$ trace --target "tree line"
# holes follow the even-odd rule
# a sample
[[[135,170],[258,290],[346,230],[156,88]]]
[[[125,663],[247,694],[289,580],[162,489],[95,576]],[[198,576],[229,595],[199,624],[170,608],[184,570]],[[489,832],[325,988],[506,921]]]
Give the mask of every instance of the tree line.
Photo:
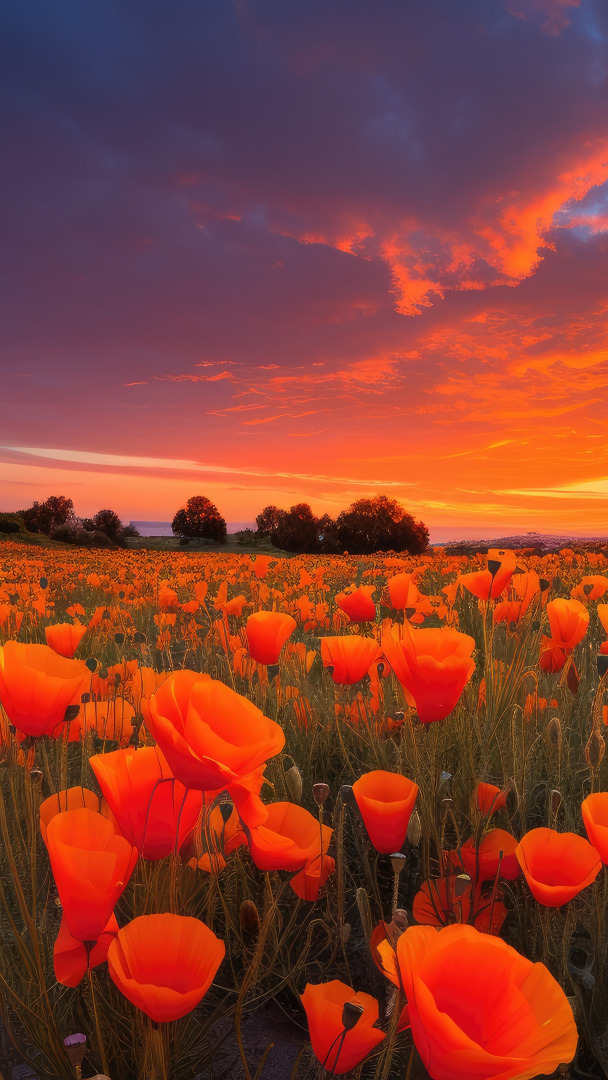
[[[31,507],[8,514],[0,514],[0,532],[8,534],[30,533],[46,535],[53,539],[66,543],[72,543],[81,546],[95,546],[100,547],[125,546],[126,538],[139,536],[137,529],[131,525],[124,525],[116,512],[110,509],[101,509],[91,518],[80,518],[75,514],[73,500],[62,495],[50,497],[43,501],[35,501]]]
[[[312,553],[316,552],[337,553],[346,551],[352,554],[369,554],[379,551],[392,551],[419,554],[428,548],[429,536],[427,527],[408,513],[398,501],[381,495],[370,498],[361,498],[342,511],[335,520],[327,514],[317,517],[307,503],[301,502],[286,510],[270,505],[264,508],[256,518],[257,530],[247,529],[236,535],[243,543],[268,538],[276,548],[295,553]],[[185,545],[192,540],[206,540],[221,544],[227,540],[227,524],[217,508],[206,496],[196,496],[187,501],[186,506],[177,511],[172,523],[172,530]]]

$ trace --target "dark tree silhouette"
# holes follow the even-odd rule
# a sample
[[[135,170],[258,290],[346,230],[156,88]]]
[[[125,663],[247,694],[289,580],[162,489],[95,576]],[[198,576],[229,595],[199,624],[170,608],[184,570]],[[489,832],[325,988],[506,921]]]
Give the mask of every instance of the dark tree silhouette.
[[[275,530],[272,534],[271,538],[273,546],[292,552],[301,552],[308,553],[320,550],[319,533],[319,522],[309,505],[305,503],[300,503],[291,507],[289,511],[283,513]]]
[[[383,495],[379,495],[372,498],[362,498],[355,502],[338,516],[336,524],[336,532],[341,549],[354,554],[370,554],[381,550],[406,551],[411,554],[419,554],[428,548],[429,533],[425,525],[421,522],[415,520],[398,502]]]
[[[53,530],[63,525],[75,525],[76,521],[72,499],[62,496],[51,496],[42,502],[35,501],[29,509],[18,511],[18,515],[23,520],[29,532],[50,535]]]
[[[172,532],[184,539],[204,539],[220,543],[225,543],[227,536],[227,527],[225,519],[221,516],[216,506],[206,496],[196,496],[189,499],[185,507],[177,511],[172,522]]]
[[[263,509],[260,514],[256,517],[257,532],[259,537],[269,536],[278,529],[281,520],[286,512],[271,504]]]

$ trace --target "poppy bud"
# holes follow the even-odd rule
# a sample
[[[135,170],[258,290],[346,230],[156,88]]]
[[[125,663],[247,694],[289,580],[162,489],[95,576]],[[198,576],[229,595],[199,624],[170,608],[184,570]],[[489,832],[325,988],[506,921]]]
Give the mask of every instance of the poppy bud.
[[[312,788],[313,796],[317,806],[322,807],[329,795],[329,786],[325,783],[315,783]]]
[[[542,593],[550,587],[550,583],[547,579],[541,578],[540,578],[539,582],[539,586]]]
[[[259,932],[260,920],[258,911],[254,902],[250,900],[244,900],[240,907],[240,922],[242,929],[251,934]]]
[[[64,723],[69,723],[73,721],[77,717],[81,707],[77,704],[72,704],[67,707],[65,711],[64,718]]]
[[[343,1006],[342,1019],[343,1026],[345,1031],[349,1031],[357,1024],[363,1014],[364,1010],[362,1006],[347,1001]]]
[[[43,773],[41,769],[37,768],[33,768],[30,772],[30,778],[32,782],[41,782],[43,778]]]
[[[551,811],[553,815],[557,815],[562,802],[562,796],[558,789],[552,789],[550,795],[550,799]]]
[[[420,841],[421,835],[421,821],[420,816],[417,810],[414,810],[410,818],[407,831],[407,839],[412,847],[417,847]]]
[[[370,939],[373,929],[373,924],[371,911],[368,894],[364,888],[360,887],[356,893],[356,900],[364,934],[367,941]]]
[[[399,933],[399,934],[405,931],[409,926],[407,913],[404,909],[398,908],[393,912],[391,921]]]
[[[302,795],[302,778],[299,770],[295,763],[285,772],[285,779],[288,790],[291,797],[295,802],[300,803]]]
[[[597,726],[594,726],[585,747],[585,758],[590,769],[597,771],[603,758],[605,751],[605,741]]]
[[[548,742],[560,749],[561,749],[562,739],[562,732],[561,723],[558,717],[553,717],[549,722],[546,729],[546,738]]]

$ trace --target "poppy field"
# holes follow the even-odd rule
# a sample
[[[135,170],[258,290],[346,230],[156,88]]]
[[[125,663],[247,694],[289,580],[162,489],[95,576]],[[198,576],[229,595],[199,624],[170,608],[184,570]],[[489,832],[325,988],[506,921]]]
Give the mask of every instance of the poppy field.
[[[548,555],[494,548],[485,555],[457,556],[440,547],[421,556],[297,556],[43,549],[6,541],[0,547],[0,990],[3,1080],[23,1061],[40,1080],[100,1075],[119,1080],[319,1079],[340,1074],[368,1080],[523,1080],[553,1074],[575,1078],[608,1076],[608,762],[604,759],[608,709],[608,558],[603,552],[564,550]],[[287,1020],[299,1038],[288,1070],[277,1074],[272,1040],[259,1051],[244,1034],[252,1016]]]

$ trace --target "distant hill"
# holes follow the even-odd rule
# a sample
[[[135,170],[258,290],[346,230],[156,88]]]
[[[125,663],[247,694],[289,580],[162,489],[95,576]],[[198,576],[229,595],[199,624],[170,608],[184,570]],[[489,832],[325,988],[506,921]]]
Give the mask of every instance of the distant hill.
[[[448,551],[454,553],[461,552],[483,552],[490,548],[526,549],[532,549],[536,552],[546,553],[570,547],[581,549],[588,549],[608,546],[608,536],[580,537],[569,535],[542,534],[534,531],[527,533],[488,539],[459,540],[436,546],[443,546]]]

